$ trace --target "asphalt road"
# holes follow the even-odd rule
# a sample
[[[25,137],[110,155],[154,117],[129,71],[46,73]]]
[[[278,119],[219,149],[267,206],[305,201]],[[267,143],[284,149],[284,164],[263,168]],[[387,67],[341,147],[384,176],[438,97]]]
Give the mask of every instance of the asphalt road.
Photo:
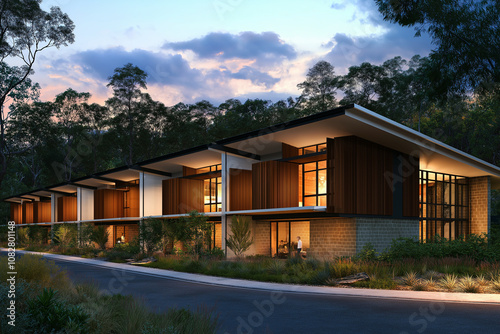
[[[309,294],[273,292],[240,288],[229,288],[148,276],[134,273],[63,261],[55,260],[55,263],[66,269],[71,279],[77,282],[93,282],[99,285],[100,289],[113,293],[129,294],[142,298],[156,311],[162,311],[172,307],[186,307],[194,310],[200,306],[213,307],[218,314],[221,324],[220,333],[408,333],[482,333],[500,333],[500,305],[453,303],[337,296],[313,295]]]

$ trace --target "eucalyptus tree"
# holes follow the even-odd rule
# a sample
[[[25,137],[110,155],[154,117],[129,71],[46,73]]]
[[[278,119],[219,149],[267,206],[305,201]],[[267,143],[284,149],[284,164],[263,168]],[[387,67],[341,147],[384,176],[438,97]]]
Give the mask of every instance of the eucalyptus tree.
[[[428,33],[437,47],[431,51],[429,56],[432,61],[427,68],[432,76],[435,92],[442,95],[459,94],[472,91],[481,86],[484,89],[496,89],[500,80],[500,26],[499,22],[500,14],[500,0],[376,0],[379,10],[387,21],[408,27],[415,27],[417,37],[422,33]]]
[[[113,92],[113,97],[107,100],[106,104],[110,109],[112,116],[110,123],[111,130],[115,132],[117,136],[116,138],[122,150],[122,154],[126,164],[131,165],[134,163],[136,153],[134,148],[138,131],[140,126],[147,117],[147,114],[143,108],[151,99],[149,95],[141,91],[141,89],[147,89],[147,73],[138,67],[129,63],[121,67],[115,69],[113,75],[109,78],[109,82],[107,86],[112,88]]]
[[[41,0],[1,0],[0,5],[0,186],[5,176],[10,158],[16,154],[10,147],[6,137],[6,123],[10,112],[4,110],[4,106],[8,103],[29,97],[30,87],[34,87],[28,77],[33,73],[33,67],[40,52],[48,48],[65,46],[74,42],[74,25],[70,18],[57,7],[53,7],[47,12],[40,8]],[[10,66],[7,62],[17,58],[20,66]]]
[[[299,105],[302,105],[306,113],[314,113],[327,110],[337,106],[335,95],[340,79],[335,73],[333,65],[326,61],[318,61],[308,72],[305,81],[297,85],[298,88],[302,90],[300,98]]]

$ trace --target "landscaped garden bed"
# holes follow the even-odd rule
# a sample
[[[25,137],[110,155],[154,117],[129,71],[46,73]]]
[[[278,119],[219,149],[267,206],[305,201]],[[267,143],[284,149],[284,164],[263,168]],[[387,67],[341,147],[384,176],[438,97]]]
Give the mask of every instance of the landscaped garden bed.
[[[366,288],[479,293],[500,293],[500,240],[497,230],[489,236],[472,235],[452,241],[441,238],[426,242],[420,242],[409,239],[394,240],[392,246],[383,253],[378,253],[368,244],[357,256],[335,258],[324,260],[312,258],[291,257],[287,259],[273,258],[269,256],[244,256],[244,251],[252,242],[246,222],[242,220],[236,226],[240,231],[232,230],[234,236],[229,243],[239,257],[226,260],[221,249],[207,247],[206,240],[210,240],[205,219],[194,213],[183,221],[147,221],[142,225],[140,234],[142,247],[137,239],[130,243],[118,244],[113,249],[105,249],[107,237],[100,228],[88,228],[86,233],[89,237],[77,247],[76,237],[69,227],[61,226],[56,232],[56,240],[50,245],[43,245],[32,237],[36,233],[28,231],[20,234],[20,242],[27,245],[26,250],[72,255],[123,263],[133,263],[140,266],[232,278],[282,283]],[[350,284],[343,284],[340,280],[348,276],[366,272],[367,278]],[[180,241],[187,245],[183,251],[165,246],[174,243]]]

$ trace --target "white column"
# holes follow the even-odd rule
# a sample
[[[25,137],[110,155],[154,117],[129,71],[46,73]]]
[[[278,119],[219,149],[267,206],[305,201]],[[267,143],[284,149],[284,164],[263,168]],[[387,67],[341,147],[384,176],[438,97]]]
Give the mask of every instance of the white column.
[[[169,178],[169,177],[141,172],[140,179],[140,213],[141,217],[145,217],[162,215],[162,197],[163,193],[162,186],[162,181]]]
[[[229,184],[228,180],[229,172],[227,161],[228,163],[228,157],[227,153],[221,153],[221,184],[222,188],[221,219],[221,249],[226,253],[226,244],[227,224],[226,213],[228,206]]]
[[[77,221],[88,220],[94,220],[94,192],[92,189],[88,189],[79,187],[77,189]]]

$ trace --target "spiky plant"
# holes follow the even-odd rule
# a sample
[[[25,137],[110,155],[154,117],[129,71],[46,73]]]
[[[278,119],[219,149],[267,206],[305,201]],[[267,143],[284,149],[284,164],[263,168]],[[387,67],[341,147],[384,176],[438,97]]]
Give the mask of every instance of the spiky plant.
[[[440,284],[443,288],[448,290],[451,291],[455,290],[457,287],[459,282],[458,277],[454,274],[446,274],[439,282]]]

